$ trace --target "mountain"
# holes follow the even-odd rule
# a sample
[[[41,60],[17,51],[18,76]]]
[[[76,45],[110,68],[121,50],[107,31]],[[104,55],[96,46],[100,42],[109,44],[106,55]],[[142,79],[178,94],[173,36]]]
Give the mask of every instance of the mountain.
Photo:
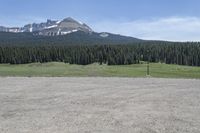
[[[130,37],[114,34],[108,33],[106,32],[98,33],[92,30],[89,26],[84,23],[77,21],[72,18],[68,17],[60,21],[56,21],[47,19],[47,22],[37,24],[37,23],[28,24],[22,27],[13,27],[9,28],[9,27],[0,26],[0,45],[13,45],[17,44],[22,45],[26,45],[30,44],[32,45],[43,44],[47,44],[60,45],[58,44],[66,45],[85,44],[89,45],[96,44],[126,44],[135,42],[139,42],[144,41],[136,38]]]
[[[57,21],[49,20],[48,18],[47,22],[37,24],[37,23],[28,24],[23,27],[12,27],[12,28],[0,26],[0,31],[3,32],[11,32],[15,33],[28,32],[34,33],[36,35],[52,36],[61,35],[65,35],[70,33],[79,31],[83,31],[87,33],[93,32],[91,28],[85,24],[77,21],[72,18],[68,17],[69,18],[66,18],[61,21]]]

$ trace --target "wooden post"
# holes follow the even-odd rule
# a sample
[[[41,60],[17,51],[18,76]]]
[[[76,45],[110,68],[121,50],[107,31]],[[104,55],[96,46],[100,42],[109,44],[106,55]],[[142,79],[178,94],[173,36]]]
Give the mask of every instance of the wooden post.
[[[149,56],[150,58],[149,52],[151,51],[147,50],[148,57],[147,66],[147,76],[150,76],[150,69],[149,66],[150,68],[149,63],[150,65]]]
[[[149,61],[148,59],[147,66],[147,76],[151,75],[150,74],[150,72],[149,69],[150,71],[149,66]]]

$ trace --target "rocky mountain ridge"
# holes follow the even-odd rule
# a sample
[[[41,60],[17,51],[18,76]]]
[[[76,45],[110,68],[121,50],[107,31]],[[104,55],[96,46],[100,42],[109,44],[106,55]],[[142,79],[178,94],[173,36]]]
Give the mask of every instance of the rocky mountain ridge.
[[[48,19],[47,22],[39,23],[40,24],[36,23],[28,24],[22,27],[8,27],[0,26],[0,32],[9,32],[16,33],[29,32],[34,33],[34,35],[54,36],[60,35],[64,35],[79,31],[82,31],[86,33],[90,33],[94,31],[89,27],[89,26],[84,23],[77,21],[70,17],[69,17],[60,21],[56,21]]]

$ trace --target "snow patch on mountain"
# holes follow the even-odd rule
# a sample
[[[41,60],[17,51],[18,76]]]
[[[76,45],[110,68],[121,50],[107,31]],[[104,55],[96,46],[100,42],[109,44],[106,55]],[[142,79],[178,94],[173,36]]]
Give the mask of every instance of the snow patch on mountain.
[[[79,22],[78,20],[79,24],[83,25],[84,23],[80,21]]]
[[[101,33],[100,36],[105,38],[109,36],[109,34],[104,32],[105,33]]]
[[[57,21],[56,24],[58,24],[62,21]]]
[[[70,34],[74,32],[75,32],[79,31],[75,29],[76,30],[66,31],[62,31],[61,34],[62,35]]]
[[[45,29],[49,29],[57,27],[59,25],[51,25],[53,26],[45,27]]]
[[[29,30],[31,33],[33,30],[32,26]]]

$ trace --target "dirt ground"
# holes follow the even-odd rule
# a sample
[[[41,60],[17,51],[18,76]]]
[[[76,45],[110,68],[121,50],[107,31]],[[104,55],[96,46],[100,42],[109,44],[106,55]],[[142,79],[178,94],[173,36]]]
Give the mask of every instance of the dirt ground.
[[[0,132],[3,133],[200,133],[200,80],[190,79],[168,79],[146,78],[40,78],[23,78],[11,77],[3,78],[0,78]]]

